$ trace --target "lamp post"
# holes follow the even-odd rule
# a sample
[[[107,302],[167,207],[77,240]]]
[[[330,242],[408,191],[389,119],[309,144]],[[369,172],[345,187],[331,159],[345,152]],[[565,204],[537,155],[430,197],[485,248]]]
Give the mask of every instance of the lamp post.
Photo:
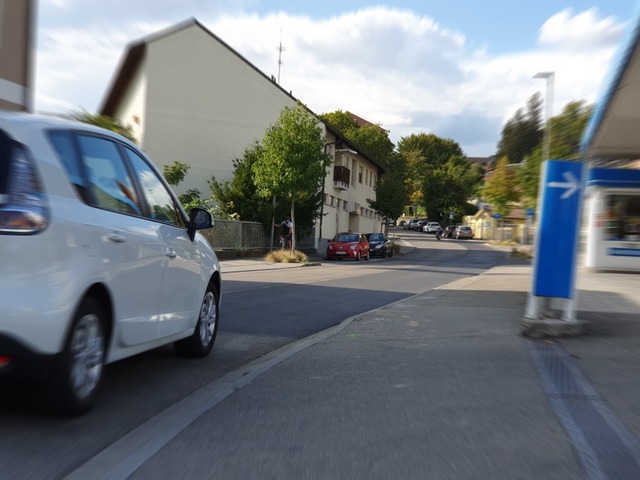
[[[539,72],[532,77],[535,79],[546,79],[545,117],[545,129],[544,133],[543,156],[542,161],[548,160],[550,155],[550,145],[551,127],[550,122],[553,112],[553,100],[554,78],[555,72]]]

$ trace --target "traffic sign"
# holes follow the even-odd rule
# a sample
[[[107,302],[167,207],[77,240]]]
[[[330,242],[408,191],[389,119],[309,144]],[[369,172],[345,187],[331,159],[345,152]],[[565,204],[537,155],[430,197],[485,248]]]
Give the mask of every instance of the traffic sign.
[[[583,177],[585,168],[583,163],[553,160],[544,163],[542,198],[537,236],[536,253],[534,259],[533,295],[542,297],[573,298],[575,279],[575,269],[577,257],[577,243],[582,195]]]

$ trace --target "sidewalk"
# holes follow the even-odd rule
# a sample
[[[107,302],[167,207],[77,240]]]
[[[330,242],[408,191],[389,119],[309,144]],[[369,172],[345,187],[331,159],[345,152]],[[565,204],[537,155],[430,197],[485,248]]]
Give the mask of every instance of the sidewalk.
[[[160,478],[431,479],[519,480],[640,479],[640,315],[640,275],[579,270],[577,303],[578,319],[589,321],[586,334],[575,338],[534,340],[518,335],[532,276],[530,266],[502,266],[347,320],[338,327],[285,347],[227,380],[224,391],[204,389],[184,407],[191,413],[198,402],[210,402],[188,427],[181,431],[132,475],[135,479]],[[180,418],[180,407],[170,417],[171,422]]]

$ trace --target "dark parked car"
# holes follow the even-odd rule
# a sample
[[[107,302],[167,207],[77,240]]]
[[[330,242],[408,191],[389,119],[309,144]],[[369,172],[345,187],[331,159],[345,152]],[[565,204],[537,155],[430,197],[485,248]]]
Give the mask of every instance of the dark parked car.
[[[456,226],[452,225],[450,225],[444,228],[443,237],[446,238],[452,238],[456,229]]]
[[[425,224],[426,226],[427,221],[425,220],[420,220],[413,224],[411,229],[415,231],[421,232]]]
[[[370,253],[371,256],[379,256],[383,258],[393,256],[393,248],[394,246],[392,241],[382,233],[369,233],[365,235],[369,243]]]

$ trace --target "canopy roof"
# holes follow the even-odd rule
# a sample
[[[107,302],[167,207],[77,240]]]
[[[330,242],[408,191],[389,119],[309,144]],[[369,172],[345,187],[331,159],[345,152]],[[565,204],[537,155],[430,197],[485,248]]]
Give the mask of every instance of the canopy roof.
[[[640,159],[640,18],[636,20],[628,30],[626,39],[623,43],[616,64],[616,68],[610,72],[610,80],[603,96],[597,104],[583,137],[582,144],[583,155],[588,159],[619,160],[627,159],[631,160]]]

